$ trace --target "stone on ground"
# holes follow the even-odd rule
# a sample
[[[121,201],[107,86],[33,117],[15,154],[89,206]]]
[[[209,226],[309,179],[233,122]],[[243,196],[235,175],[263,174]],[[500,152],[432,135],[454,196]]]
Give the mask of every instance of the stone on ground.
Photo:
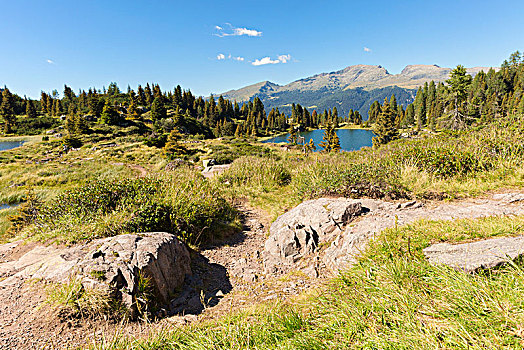
[[[183,284],[185,276],[191,273],[189,251],[174,235],[167,233],[144,233],[142,234],[128,234],[96,240],[84,245],[67,248],[59,248],[52,246],[37,246],[26,253],[18,259],[0,264],[0,278],[5,278],[0,282],[0,286],[15,282],[20,279],[42,279],[53,282],[64,283],[73,278],[78,278],[85,287],[102,289],[107,291],[121,302],[133,313],[134,306],[134,300],[139,290],[139,281],[141,276],[147,279],[157,300],[161,303],[168,303],[170,296],[178,290]]]
[[[485,269],[497,267],[512,261],[524,254],[524,236],[519,236],[515,237],[509,237],[490,239],[470,243],[456,244],[443,243],[433,244],[422,251],[431,263],[446,265],[459,270],[469,273],[473,273]]]
[[[280,216],[270,227],[270,235],[265,244],[264,255],[264,264],[267,271],[274,271],[281,265],[291,265],[301,258],[315,252],[322,243],[329,241],[343,232],[345,226],[355,217],[362,213],[362,207],[360,202],[341,198],[337,199],[323,198],[304,202],[288,212]]]

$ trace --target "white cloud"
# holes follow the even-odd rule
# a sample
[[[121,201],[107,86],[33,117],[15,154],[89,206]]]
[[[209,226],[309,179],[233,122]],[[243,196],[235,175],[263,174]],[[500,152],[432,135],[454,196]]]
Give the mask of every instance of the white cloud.
[[[262,32],[253,29],[241,28],[234,28],[234,35],[240,36],[245,35],[253,37],[261,36],[262,34]]]
[[[49,59],[47,59],[46,62],[50,64],[55,64],[55,62],[53,60]]]
[[[226,59],[238,61],[243,61],[245,60],[244,57],[238,56],[233,56],[230,54],[226,56],[226,55],[221,53],[216,56],[217,60],[226,60]]]
[[[251,63],[253,64],[251,65],[258,66],[270,64],[273,64],[286,63],[291,60],[291,55],[287,54],[289,55],[279,55],[277,59],[274,60],[269,57],[264,57],[260,59],[257,59]]]
[[[224,28],[220,26],[216,25],[215,28],[218,32],[219,33],[212,34],[219,37],[234,36],[241,36],[258,37],[262,35],[262,32],[254,29],[250,29],[243,27],[244,28],[236,27],[232,26],[231,24],[227,23],[228,28]]]
[[[281,63],[286,63],[291,59],[291,55],[287,54],[289,55],[279,55],[278,58]]]
[[[370,52],[373,50],[369,49],[371,48],[365,47],[362,49],[366,52]]]

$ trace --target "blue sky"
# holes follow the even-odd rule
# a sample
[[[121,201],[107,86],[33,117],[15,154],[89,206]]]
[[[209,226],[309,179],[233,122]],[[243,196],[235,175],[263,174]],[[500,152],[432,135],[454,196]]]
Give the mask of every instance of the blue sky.
[[[178,84],[200,95],[222,92],[265,80],[283,84],[314,74],[333,71],[355,64],[381,65],[396,74],[407,64],[434,64],[451,67],[461,64],[468,66],[497,66],[515,50],[524,50],[524,1],[445,0],[441,1],[390,1],[376,0],[354,1],[226,1],[142,1],[100,0],[72,1],[0,0],[0,84],[19,94],[38,98],[41,90],[50,91],[55,88],[62,93],[64,83],[75,89],[106,85],[115,80],[122,89],[149,81],[159,83],[163,89],[171,89]]]

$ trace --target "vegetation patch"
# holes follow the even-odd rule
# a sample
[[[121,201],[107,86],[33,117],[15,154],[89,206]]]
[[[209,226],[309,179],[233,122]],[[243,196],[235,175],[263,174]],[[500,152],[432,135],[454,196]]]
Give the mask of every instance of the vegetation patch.
[[[42,206],[31,224],[22,232],[42,240],[54,239],[70,243],[126,233],[163,231],[174,233],[187,242],[194,244],[210,239],[219,234],[218,229],[222,226],[234,225],[237,217],[234,209],[220,196],[217,188],[196,173],[187,169],[183,169],[162,177],[154,178],[130,178],[113,181],[103,180],[93,181],[79,187],[60,194],[54,199]]]
[[[320,292],[288,304],[264,305],[212,321],[157,334],[142,340],[119,338],[97,347],[107,349],[263,349],[343,349],[354,348],[405,349],[409,348],[420,349],[450,348],[457,349],[496,348],[521,349],[524,341],[523,324],[524,271],[519,262],[486,274],[470,275],[450,268],[430,265],[423,256],[422,249],[434,242],[460,242],[489,237],[523,234],[524,216],[514,218],[500,217],[471,220],[445,221],[422,221],[403,227],[386,230],[373,241],[355,266],[343,272]]]
[[[74,318],[100,318],[109,316],[115,319],[120,318],[125,315],[125,309],[113,299],[108,292],[100,289],[91,288],[87,288],[76,278],[72,278],[69,282],[62,284],[51,284],[47,289],[47,294],[46,303],[57,309],[60,317],[63,319]]]

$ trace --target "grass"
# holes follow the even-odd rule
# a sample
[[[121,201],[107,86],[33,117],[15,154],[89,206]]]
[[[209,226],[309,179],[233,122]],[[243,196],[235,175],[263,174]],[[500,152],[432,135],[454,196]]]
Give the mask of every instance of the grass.
[[[203,322],[187,327],[164,331],[144,339],[117,338],[93,347],[100,349],[348,349],[521,349],[524,343],[524,268],[519,264],[510,264],[504,268],[485,274],[470,275],[447,267],[430,265],[422,255],[422,249],[435,241],[460,242],[490,237],[524,234],[524,216],[514,218],[498,217],[472,220],[444,221],[420,221],[404,227],[384,231],[368,248],[356,265],[342,272],[323,289],[286,304],[263,304],[242,312],[230,314],[213,321]]]
[[[335,154],[316,153],[305,155],[297,151],[279,152],[277,158],[243,157],[234,162],[232,167],[219,178],[222,183],[229,184],[226,188],[232,197],[246,197],[267,211],[279,215],[285,210],[307,199],[325,196],[365,197],[393,199],[406,198],[438,199],[477,196],[493,190],[508,188],[521,188],[524,184],[524,118],[514,117],[473,130],[452,133],[448,132],[410,140],[399,140],[377,149],[366,148],[356,152],[343,152]]]
[[[110,296],[108,292],[100,289],[92,288],[86,288],[79,279],[72,277],[68,283],[52,284],[47,288],[47,296],[45,303],[50,305],[58,311],[61,318],[100,318],[109,315],[114,318],[118,318],[123,316],[125,312],[123,308]]]
[[[39,142],[43,140],[41,135],[32,135],[30,136],[8,136],[0,137],[0,142],[5,142],[10,141],[14,142],[19,141],[23,141],[27,144],[34,144]]]
[[[215,184],[207,181],[195,171],[187,168],[181,168],[168,174],[141,178],[123,178],[115,180],[96,180],[66,191],[40,206],[35,217],[20,233],[17,238],[29,238],[47,242],[51,240],[70,244],[93,239],[128,233],[145,232],[169,232],[177,235],[187,243],[196,244],[209,241],[220,235],[225,228],[238,229],[239,225],[236,211],[221,196]]]

